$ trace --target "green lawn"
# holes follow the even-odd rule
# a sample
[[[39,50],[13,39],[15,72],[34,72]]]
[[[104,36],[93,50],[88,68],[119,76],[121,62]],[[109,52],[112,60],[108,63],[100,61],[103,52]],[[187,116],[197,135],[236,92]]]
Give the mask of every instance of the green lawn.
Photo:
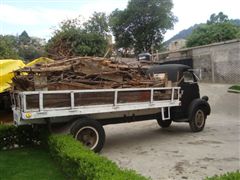
[[[0,151],[0,180],[35,180],[61,180],[65,179],[63,175],[60,170],[56,167],[56,164],[52,160],[49,153],[45,150],[38,148],[24,148],[20,149],[4,151]]]
[[[240,94],[240,84],[237,84],[232,86],[228,89],[231,91],[232,90],[236,92],[239,92]]]
[[[217,175],[213,177],[206,178],[205,180],[239,180],[240,178],[240,172],[238,171],[234,172],[229,172],[225,174],[217,176]]]

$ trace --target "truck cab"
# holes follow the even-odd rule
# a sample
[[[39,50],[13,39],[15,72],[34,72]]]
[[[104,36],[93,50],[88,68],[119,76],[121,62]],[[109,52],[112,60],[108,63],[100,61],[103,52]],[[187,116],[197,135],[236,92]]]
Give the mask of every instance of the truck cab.
[[[206,118],[210,113],[210,107],[208,103],[208,97],[204,96],[200,99],[200,92],[198,82],[198,77],[194,73],[191,67],[186,65],[178,64],[167,64],[163,65],[156,65],[152,67],[147,70],[147,74],[151,76],[155,74],[159,74],[164,73],[168,75],[168,80],[172,82],[172,85],[180,87],[181,95],[180,99],[181,103],[181,106],[171,108],[171,119],[164,121],[160,119],[158,121],[159,125],[163,127],[169,127],[172,121],[179,122],[189,122],[191,127],[192,131],[197,132],[203,130],[205,123]]]

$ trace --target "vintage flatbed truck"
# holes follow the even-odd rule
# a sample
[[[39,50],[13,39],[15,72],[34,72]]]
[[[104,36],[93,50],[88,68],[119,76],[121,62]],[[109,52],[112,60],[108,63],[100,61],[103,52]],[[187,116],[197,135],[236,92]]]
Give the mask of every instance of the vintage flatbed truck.
[[[159,125],[163,128],[169,127],[172,122],[186,122],[190,124],[190,129],[194,132],[198,132],[203,130],[205,125],[205,121],[210,112],[210,108],[207,96],[200,98],[199,88],[196,77],[189,66],[181,65],[159,65],[148,69],[147,72],[149,75],[166,73],[172,82],[174,82],[172,87],[149,88],[104,89],[90,90],[73,90],[51,91],[33,91],[13,92],[12,97],[13,103],[12,110],[13,108],[14,121],[16,125],[31,125],[44,124],[53,125],[57,124],[65,127],[68,133],[70,133],[78,140],[95,152],[99,152],[103,148],[105,137],[104,125],[121,123],[156,119]]]

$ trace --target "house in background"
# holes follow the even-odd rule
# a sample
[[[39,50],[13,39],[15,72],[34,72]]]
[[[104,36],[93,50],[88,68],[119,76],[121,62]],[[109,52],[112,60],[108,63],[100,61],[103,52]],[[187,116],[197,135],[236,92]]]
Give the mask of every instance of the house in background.
[[[171,51],[175,51],[186,47],[186,39],[176,39],[178,40],[171,41],[169,45],[168,46],[168,50]]]

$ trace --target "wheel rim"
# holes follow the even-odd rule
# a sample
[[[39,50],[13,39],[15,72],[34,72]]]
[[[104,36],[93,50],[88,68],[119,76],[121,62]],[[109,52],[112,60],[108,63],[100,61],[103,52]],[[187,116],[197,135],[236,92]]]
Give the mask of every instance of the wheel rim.
[[[81,142],[87,147],[92,150],[97,146],[99,140],[99,136],[97,130],[95,128],[88,126],[84,127],[82,127],[76,134],[75,139],[76,139]]]
[[[205,117],[204,112],[203,111],[199,109],[199,111],[198,109],[195,115],[195,118],[196,126],[200,128],[204,125]]]

